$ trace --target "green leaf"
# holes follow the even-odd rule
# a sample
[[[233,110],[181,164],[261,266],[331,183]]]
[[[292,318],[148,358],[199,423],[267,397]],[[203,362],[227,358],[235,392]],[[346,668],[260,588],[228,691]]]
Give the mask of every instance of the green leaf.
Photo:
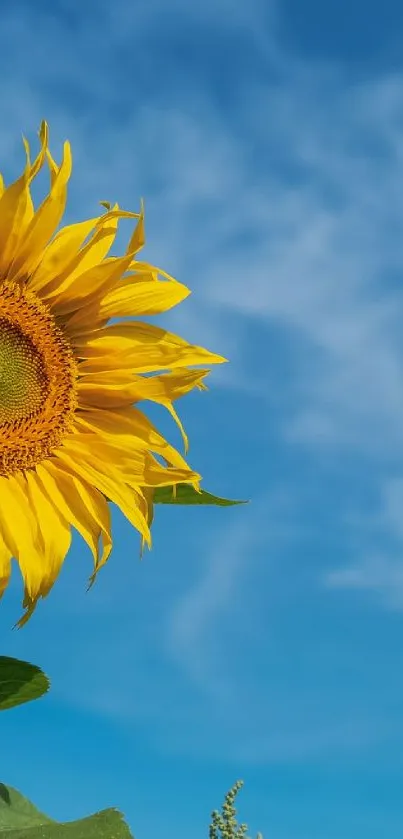
[[[18,705],[38,698],[47,692],[49,688],[49,680],[39,667],[28,662],[18,660],[10,657],[0,656],[0,711],[5,710]]]
[[[13,788],[0,783],[0,834],[7,830],[19,828],[32,827],[36,825],[41,825],[54,822],[54,821],[42,813],[27,799],[23,795]]]
[[[176,496],[175,498],[173,486],[159,487],[155,490],[154,497],[154,503],[164,504],[189,505],[204,505],[227,506],[232,506],[247,503],[246,501],[232,500],[227,499],[216,496],[204,490],[197,492],[190,484],[178,484],[176,487]]]
[[[27,799],[16,790],[0,783],[0,839],[133,839],[132,835],[121,814],[113,809],[104,810],[87,818],[76,821],[65,823],[56,822],[42,813]]]

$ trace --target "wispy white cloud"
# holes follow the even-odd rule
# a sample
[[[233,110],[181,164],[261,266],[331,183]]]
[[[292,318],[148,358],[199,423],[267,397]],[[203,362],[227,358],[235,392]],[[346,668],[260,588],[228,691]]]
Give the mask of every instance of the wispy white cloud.
[[[378,596],[386,607],[399,610],[403,609],[403,556],[394,558],[382,556],[369,556],[359,563],[330,572],[326,577],[326,582],[329,587],[335,589],[347,589],[368,590]]]
[[[173,659],[202,692],[228,706],[234,689],[225,666],[219,655],[220,637],[225,630],[229,617],[233,632],[238,621],[243,624],[245,605],[242,594],[246,579],[252,575],[255,566],[254,557],[259,546],[265,542],[274,543],[278,529],[272,519],[272,509],[271,498],[254,504],[254,509],[244,512],[234,525],[221,527],[221,533],[212,535],[210,546],[206,545],[203,571],[192,587],[186,591],[175,606],[168,620],[167,645],[168,652]],[[265,513],[267,527],[262,530],[261,521]]]
[[[371,102],[366,86],[348,92],[329,109],[322,90],[314,104],[297,86],[282,90],[282,98],[267,91],[264,111],[262,102],[258,113],[271,114],[270,124],[264,115],[260,128],[262,145],[273,143],[269,136],[281,137],[285,165],[296,167],[298,173],[292,187],[287,176],[260,180],[249,195],[254,227],[261,235],[231,258],[227,254],[214,265],[208,292],[212,299],[267,323],[267,340],[269,345],[271,328],[281,326],[296,349],[290,378],[283,383],[294,395],[293,415],[286,418],[283,429],[289,439],[303,443],[352,446],[379,453],[401,445],[403,397],[400,328],[402,297],[395,280],[403,267],[403,251],[398,232],[403,206],[398,187],[402,172],[401,164],[394,152],[399,134],[392,109],[383,134],[381,127],[385,124],[385,106],[378,95]],[[378,153],[359,150],[358,136],[365,137],[368,124],[377,124]],[[399,87],[395,77],[379,86],[389,99],[403,101],[403,78]],[[241,229],[241,218],[234,223]]]
[[[387,478],[381,485],[381,494],[372,512],[360,517],[352,516],[346,523],[356,547],[357,558],[349,565],[328,571],[324,577],[325,585],[331,589],[368,591],[387,608],[401,611],[403,607],[403,478]]]

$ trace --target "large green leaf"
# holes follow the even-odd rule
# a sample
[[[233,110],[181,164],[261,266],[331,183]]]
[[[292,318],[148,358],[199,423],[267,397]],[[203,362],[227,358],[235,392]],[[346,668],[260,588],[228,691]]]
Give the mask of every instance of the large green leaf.
[[[28,662],[18,660],[10,657],[0,656],[0,710],[5,710],[15,706],[38,698],[47,692],[49,688],[49,680],[39,667]]]
[[[113,809],[108,809],[78,821],[63,823],[56,822],[42,813],[27,799],[11,787],[0,783],[0,839],[133,839],[132,835],[119,812]]]
[[[0,783],[0,833],[12,829],[30,827],[37,825],[41,825],[54,822],[54,821],[42,813],[27,799],[23,795],[13,788]]]
[[[197,492],[190,484],[177,484],[175,495],[173,486],[159,487],[155,490],[154,497],[154,503],[165,504],[188,505],[204,505],[227,506],[232,506],[247,503],[246,501],[232,500],[227,499],[216,496],[204,490]]]

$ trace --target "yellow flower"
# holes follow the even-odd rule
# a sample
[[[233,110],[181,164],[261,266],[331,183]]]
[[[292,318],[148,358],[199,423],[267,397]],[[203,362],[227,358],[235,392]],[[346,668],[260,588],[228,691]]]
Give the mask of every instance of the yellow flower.
[[[39,597],[48,595],[70,547],[72,526],[82,535],[94,557],[93,579],[112,551],[109,501],[115,503],[141,535],[142,545],[149,544],[154,488],[190,482],[197,489],[200,478],[135,405],[147,399],[165,406],[183,429],[172,403],[194,387],[202,388],[207,369],[195,370],[188,365],[208,365],[226,360],[153,325],[127,318],[160,314],[182,301],[190,291],[161,270],[136,258],[144,243],[144,213],[130,213],[104,203],[105,213],[89,220],[57,229],[63,216],[72,164],[70,146],[65,142],[62,163],[57,166],[48,149],[48,126],[43,122],[39,134],[42,148],[32,164],[28,143],[24,140],[27,160],[23,174],[6,189],[0,177],[0,597],[8,584],[13,556],[18,562],[25,588],[23,624],[32,613]],[[124,256],[109,256],[121,217],[138,220]],[[45,164],[50,168],[49,194],[35,211],[29,186]]]

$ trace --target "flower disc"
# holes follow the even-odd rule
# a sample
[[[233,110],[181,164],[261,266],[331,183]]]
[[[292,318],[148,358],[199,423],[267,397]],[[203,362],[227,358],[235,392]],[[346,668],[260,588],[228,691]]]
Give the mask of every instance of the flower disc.
[[[36,297],[17,284],[6,282],[0,285],[0,474],[8,475],[31,468],[48,456],[60,442],[71,426],[76,404],[76,386],[77,367],[72,351],[49,311]]]

